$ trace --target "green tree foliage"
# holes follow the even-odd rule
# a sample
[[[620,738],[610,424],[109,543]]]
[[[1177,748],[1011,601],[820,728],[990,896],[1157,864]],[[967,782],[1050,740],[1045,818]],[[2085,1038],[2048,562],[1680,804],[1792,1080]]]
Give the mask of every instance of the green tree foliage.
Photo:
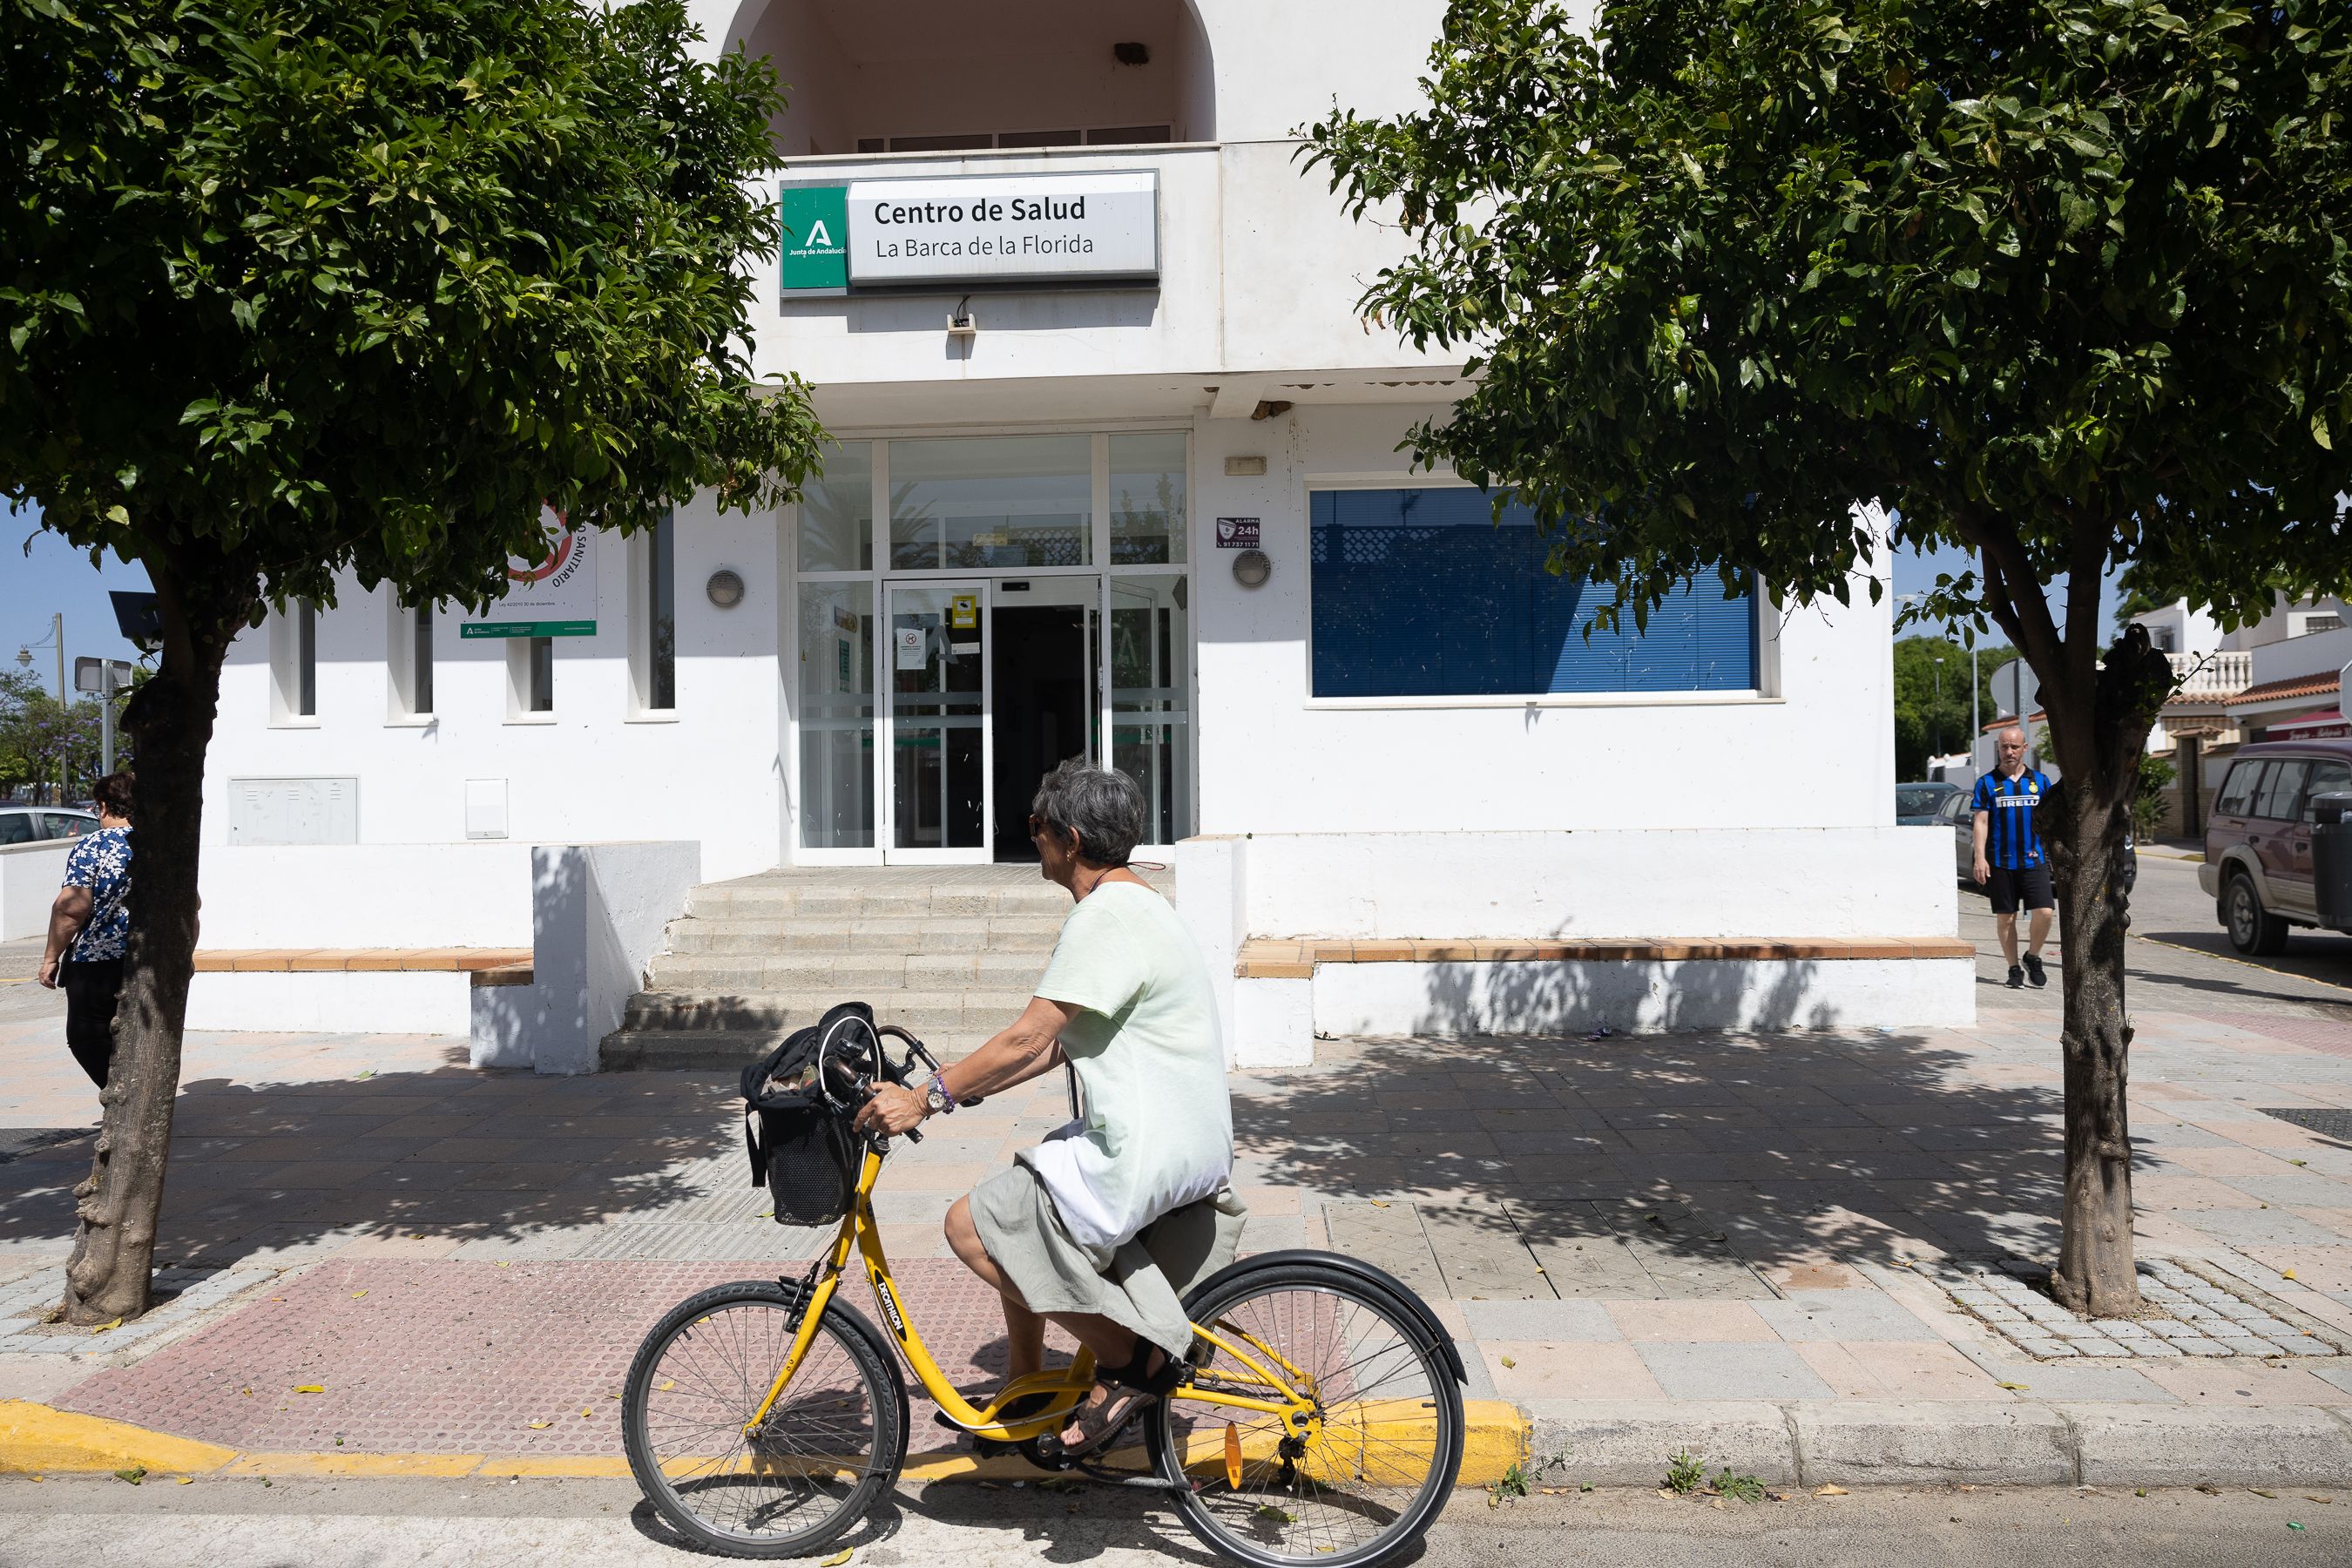
[[[736,54],[703,64],[677,0],[606,7],[557,0],[222,1],[1,0],[0,118],[10,175],[0,226],[0,493],[38,502],[46,527],[143,564],[160,598],[162,662],[127,714],[140,749],[138,895],[105,1123],[68,1278],[68,1317],[89,1322],[143,1309],[195,927],[200,784],[224,652],[236,634],[295,595],[331,603],[336,573],[394,584],[405,601],[482,605],[499,591],[509,553],[538,551],[543,504],[582,525],[634,530],[702,490],[750,509],[794,492],[818,437],[803,384],[757,382],[744,356],[754,292],[749,261],[774,253],[777,221],[757,182],[775,163],[767,127],[779,100],[769,68]]]
[[[1967,647],[1949,637],[1912,637],[1897,640],[1893,648],[1896,774],[1899,780],[1923,780],[1927,758],[1936,753],[1939,737],[1942,753],[1966,752],[1971,745],[1971,710],[1969,697],[1970,653]],[[1993,673],[2016,655],[2007,647],[1979,647],[1976,653],[1977,704],[1974,711],[1979,721],[1989,722],[1998,715],[1990,687]],[[1934,659],[1942,658],[1940,703]]]
[[[0,795],[39,785],[54,791],[62,784],[65,798],[82,798],[99,775],[103,752],[100,698],[92,694],[75,694],[70,703],[61,708],[54,691],[31,670],[0,670]],[[131,693],[127,689],[115,697],[118,724],[117,767],[131,766],[132,754],[119,724]]]
[[[2148,754],[2141,759],[2132,809],[2133,832],[2141,842],[2158,838],[2167,816],[2167,794],[2173,789],[2179,775],[2175,763],[2162,757]]]
[[[1789,599],[1848,598],[1858,563],[1882,545],[1966,548],[1975,567],[1942,576],[1914,618],[2000,631],[2039,675],[2064,782],[2047,807],[2064,940],[2067,1187],[2057,1289],[2098,1312],[2134,1310],[2123,1005],[2123,884],[2113,877],[2147,731],[2171,677],[2138,635],[2101,657],[2100,581],[2125,561],[2158,599],[2184,595],[2231,622],[2259,615],[2274,591],[2334,587],[2352,576],[2352,533],[2334,526],[2352,447],[2352,11],[2332,0],[2289,0],[2260,10],[2134,0],[1603,0],[1591,36],[1549,0],[1453,0],[1424,84],[1428,107],[1387,120],[1340,110],[1310,132],[1310,150],[1356,211],[1402,225],[1412,248],[1367,289],[1365,311],[1418,344],[1461,345],[1476,390],[1411,437],[1416,454],[1559,520],[1555,564],[1607,586],[1636,621],[1679,582],[1751,572]]]

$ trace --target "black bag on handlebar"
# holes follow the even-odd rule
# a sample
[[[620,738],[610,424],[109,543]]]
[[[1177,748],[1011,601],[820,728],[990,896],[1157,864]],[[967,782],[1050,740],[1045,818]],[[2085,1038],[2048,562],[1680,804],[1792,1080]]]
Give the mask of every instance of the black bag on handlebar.
[[[831,1008],[818,1025],[793,1032],[772,1054],[744,1069],[740,1084],[746,1107],[746,1142],[753,1183],[767,1184],[774,1203],[773,1216],[778,1223],[821,1226],[839,1222],[854,1199],[862,1149],[850,1124],[856,1107],[845,1106],[839,1091],[828,1097],[817,1079],[825,1063],[824,1042],[846,1026],[859,1040],[873,1042],[871,1009],[864,1003],[849,1003]]]

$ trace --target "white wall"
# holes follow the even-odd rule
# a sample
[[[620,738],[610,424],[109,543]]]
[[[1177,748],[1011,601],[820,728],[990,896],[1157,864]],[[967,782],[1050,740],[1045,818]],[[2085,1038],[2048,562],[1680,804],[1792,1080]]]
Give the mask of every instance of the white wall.
[[[2352,625],[2336,629],[2274,641],[2254,647],[2252,651],[2252,683],[2256,685],[2302,676],[2338,672],[2347,662],[2352,662]]]
[[[507,840],[439,844],[255,847],[207,846],[202,853],[200,949],[429,947],[528,948],[532,938],[531,844]]]
[[[667,923],[684,912],[690,889],[702,879],[698,848],[689,842],[535,847],[531,853],[530,881],[533,907],[533,983],[529,986],[478,987],[473,994],[471,1062],[478,1067],[530,1067],[541,1073],[593,1073],[602,1039],[619,1026],[627,999],[643,986],[645,966],[660,947]]]
[[[72,841],[60,840],[0,847],[0,941],[12,941],[46,935],[51,909],[60,887],[66,863],[73,847]]]
[[[1958,914],[1950,833],[1941,827],[1791,828],[1743,826],[1630,831],[1584,828],[1535,832],[1257,833],[1241,843],[1247,935],[1372,939],[1654,938],[1804,939],[1951,936]]]
[[[219,717],[206,763],[205,857],[226,846],[227,781],[240,777],[357,776],[361,845],[463,842],[466,780],[507,780],[510,840],[696,839],[711,876],[738,876],[777,863],[782,805],[778,747],[777,632],[782,604],[776,518],[720,512],[706,500],[681,510],[677,542],[677,710],[674,721],[632,721],[627,629],[635,600],[625,541],[605,539],[599,561],[597,635],[555,640],[555,709],[551,721],[511,721],[504,639],[461,639],[454,615],[436,621],[435,720],[425,725],[390,719],[387,591],[365,594],[350,583],[318,620],[318,718],[314,727],[272,727],[267,627],[241,636],[223,673]],[[750,590],[740,605],[722,614],[706,601],[704,583],[721,565],[737,570]]]

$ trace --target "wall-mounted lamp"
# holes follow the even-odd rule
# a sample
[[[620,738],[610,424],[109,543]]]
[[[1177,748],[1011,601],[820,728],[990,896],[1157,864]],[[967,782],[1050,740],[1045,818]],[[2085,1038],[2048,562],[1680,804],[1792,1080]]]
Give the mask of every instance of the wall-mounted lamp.
[[[721,568],[711,574],[706,583],[706,593],[709,602],[721,610],[732,609],[741,603],[746,594],[746,584],[740,574],[730,569]]]
[[[1271,576],[1271,559],[1261,550],[1244,550],[1234,558],[1231,570],[1234,580],[1241,586],[1253,589],[1262,586]]]

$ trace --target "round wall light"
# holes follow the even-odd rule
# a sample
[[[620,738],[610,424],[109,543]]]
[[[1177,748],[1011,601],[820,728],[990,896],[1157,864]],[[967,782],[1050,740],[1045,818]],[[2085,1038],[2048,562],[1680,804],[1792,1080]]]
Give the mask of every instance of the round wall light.
[[[1262,551],[1254,549],[1242,552],[1234,558],[1231,570],[1235,582],[1245,588],[1257,588],[1270,578],[1271,563],[1269,557]]]
[[[713,573],[706,583],[707,596],[713,605],[723,610],[733,608],[743,600],[746,591],[744,580],[736,571],[723,568]]]

